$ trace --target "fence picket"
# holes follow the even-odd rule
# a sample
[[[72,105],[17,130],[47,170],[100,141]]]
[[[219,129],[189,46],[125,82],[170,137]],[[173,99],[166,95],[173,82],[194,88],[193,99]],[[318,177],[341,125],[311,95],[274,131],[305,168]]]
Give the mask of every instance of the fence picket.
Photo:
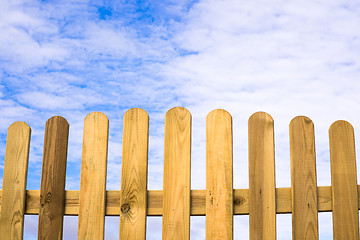
[[[29,150],[31,129],[25,122],[16,122],[9,127],[8,131],[5,156],[5,162],[3,178],[3,187],[2,191],[3,195],[1,207],[0,224],[0,239],[23,239],[23,233],[24,219],[26,195],[26,188],[28,165]]]
[[[148,151],[149,118],[147,113],[143,109],[135,108],[127,111],[124,116],[123,133],[122,173],[121,176],[120,223],[120,239],[146,239],[146,234],[147,199],[147,173]]]
[[[106,185],[107,159],[109,125],[108,119],[105,114],[98,112],[93,112],[86,117],[84,123],[83,146],[81,167],[80,190],[79,210],[78,229],[78,239],[92,239],[96,240],[104,238],[105,209]]]
[[[257,112],[251,116],[248,123],[249,151],[249,217],[250,239],[276,239],[276,213],[275,190],[275,168],[274,145],[274,123],[272,117],[266,113],[262,112]]]
[[[308,117],[300,116],[293,119],[290,124],[290,144],[291,166],[292,201],[292,233],[293,239],[318,239],[318,226],[317,191],[316,168],[315,143],[314,134],[314,126],[312,121]]]
[[[354,130],[350,123],[343,121],[337,121],[332,124],[329,130],[330,144],[331,177],[332,186],[333,208],[333,239],[359,239],[358,189],[357,186],[356,160],[355,155]]]
[[[62,239],[63,229],[63,219],[65,204],[65,184],[66,166],[68,141],[69,125],[65,119],[59,116],[51,117],[46,123],[44,145],[41,182],[40,195],[39,223],[38,228],[38,239]]]
[[[211,239],[228,240],[233,239],[233,162],[232,123],[232,117],[226,110],[218,109],[209,113],[206,119],[206,239]]]
[[[163,239],[190,239],[190,188],[191,144],[191,114],[184,108],[177,107],[171,109],[166,113],[165,120],[165,136],[164,155],[163,210],[163,229],[162,233]]]

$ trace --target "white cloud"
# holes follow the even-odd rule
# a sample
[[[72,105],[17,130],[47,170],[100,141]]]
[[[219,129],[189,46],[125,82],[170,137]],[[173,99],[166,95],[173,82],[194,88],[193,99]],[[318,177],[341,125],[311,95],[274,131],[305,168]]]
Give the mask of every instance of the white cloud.
[[[17,97],[21,102],[26,103],[30,103],[30,106],[34,108],[49,109],[58,109],[67,108],[78,109],[82,107],[81,104],[77,103],[78,102],[72,101],[70,103],[70,99],[66,97],[62,97],[44,93],[38,92],[30,92],[28,93],[21,94]]]

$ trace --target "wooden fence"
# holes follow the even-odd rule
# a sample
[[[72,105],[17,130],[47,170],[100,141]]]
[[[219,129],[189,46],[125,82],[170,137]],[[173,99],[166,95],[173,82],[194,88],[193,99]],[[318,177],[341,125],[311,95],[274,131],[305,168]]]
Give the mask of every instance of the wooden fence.
[[[0,193],[1,201],[0,239],[23,239],[24,214],[39,214],[38,239],[62,239],[64,214],[78,216],[78,239],[104,239],[104,215],[120,216],[120,239],[146,239],[146,216],[162,216],[163,239],[190,239],[190,216],[206,216],[206,239],[233,239],[233,215],[249,215],[250,239],[276,239],[276,214],[292,213],[293,239],[318,239],[318,212],[333,212],[333,239],[359,239],[359,201],[356,168],[354,136],[353,128],[347,121],[338,121],[332,124],[329,131],[330,140],[331,186],[318,187],[316,177],[314,126],[310,119],[302,116],[294,118],[290,124],[291,180],[291,188],[275,188],[274,125],[271,116],[263,112],[254,113],[250,118],[248,127],[249,147],[249,189],[233,189],[233,165],[232,116],[224,110],[215,110],[209,113],[206,120],[206,190],[191,190],[190,184],[191,146],[191,115],[185,108],[174,108],[168,111],[165,117],[164,179],[163,190],[147,190],[147,164],[149,117],[144,110],[136,108],[126,112],[124,116],[121,191],[106,191],[107,154],[109,121],[103,113],[95,112],[90,114],[85,118],[84,128],[80,191],[65,190],[65,183],[67,148],[69,125],[63,117],[52,117],[46,122],[41,183],[41,190],[26,190],[27,170],[31,129],[25,122],[17,122],[11,125],[8,130],[3,181],[3,188]]]

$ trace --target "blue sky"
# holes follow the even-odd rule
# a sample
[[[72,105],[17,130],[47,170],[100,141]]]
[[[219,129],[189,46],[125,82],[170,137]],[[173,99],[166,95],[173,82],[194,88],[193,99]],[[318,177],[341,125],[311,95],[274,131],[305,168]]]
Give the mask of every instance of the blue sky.
[[[290,171],[288,125],[292,118],[299,115],[306,115],[315,123],[318,185],[330,185],[330,166],[328,144],[328,129],[332,122],[341,119],[347,120],[354,125],[357,147],[360,134],[359,94],[360,90],[360,3],[356,1],[333,0],[325,1],[288,1],[282,0],[260,1],[211,0],[183,1],[0,1],[0,178],[2,179],[6,134],[9,124],[19,120],[27,122],[32,128],[28,189],[39,189],[40,183],[44,128],[47,119],[55,115],[61,115],[69,121],[70,127],[66,189],[79,189],[79,183],[83,122],[86,115],[94,111],[100,111],[106,114],[110,121],[110,134],[107,189],[115,190],[120,188],[122,126],[122,117],[126,110],[135,107],[140,107],[147,111],[150,117],[149,189],[162,189],[164,116],[167,110],[175,106],[186,107],[192,114],[192,189],[205,189],[205,117],[212,109],[221,108],[228,110],[233,117],[234,147],[234,188],[248,188],[247,137],[247,121],[250,115],[257,111],[266,111],[275,119],[276,187],[290,187]],[[278,239],[287,239],[291,238],[291,215],[278,215]],[[331,214],[319,214],[320,239],[332,239]],[[235,239],[248,238],[248,217],[238,215],[235,219]],[[191,236],[195,239],[204,239],[204,217],[193,217],[191,221]],[[148,239],[158,239],[161,235],[161,218],[151,218],[148,222]],[[106,239],[118,239],[118,218],[106,218]],[[77,220],[73,217],[65,217],[65,239],[76,239]],[[26,217],[25,229],[26,239],[36,239],[37,217]]]

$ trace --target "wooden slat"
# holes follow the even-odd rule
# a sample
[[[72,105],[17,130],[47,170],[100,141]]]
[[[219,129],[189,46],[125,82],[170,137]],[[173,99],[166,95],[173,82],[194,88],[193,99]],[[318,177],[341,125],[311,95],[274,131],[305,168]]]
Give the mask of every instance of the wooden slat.
[[[233,189],[234,215],[249,215],[249,189]],[[147,193],[147,200],[148,204],[147,209],[147,216],[162,216],[163,209],[163,195],[162,190],[149,190]],[[276,206],[277,214],[287,214],[292,212],[291,188],[276,188]],[[191,216],[205,216],[206,210],[206,190],[191,190]],[[321,186],[317,188],[318,194],[318,212],[332,212],[332,195],[330,186]],[[79,212],[79,196],[80,194],[78,190],[66,190],[65,195],[65,215],[73,216],[77,216]],[[106,196],[106,216],[119,216],[120,212],[120,191],[109,191],[108,189]],[[40,190],[26,190],[26,201],[25,214],[32,215],[37,215],[39,212],[39,208]],[[1,206],[1,201],[2,191],[0,188],[0,208]],[[360,185],[358,185],[358,193],[360,190]]]
[[[232,121],[232,117],[226,110],[217,109],[208,114],[206,122],[206,239],[217,239],[222,240],[229,239],[233,239],[233,168]]]
[[[291,167],[292,204],[292,233],[293,239],[318,239],[318,221],[317,198],[316,162],[315,149],[314,126],[312,121],[308,118],[303,116],[300,116],[293,119],[290,124],[290,145]]]
[[[81,171],[80,188],[79,215],[78,226],[78,239],[104,239],[105,208],[107,160],[108,142],[109,122],[105,114],[98,112],[93,112],[86,117],[84,123],[83,145]]]
[[[177,107],[171,109],[166,113],[165,120],[165,135],[164,156],[163,209],[162,239],[190,239],[190,176],[191,172],[190,168],[191,146],[191,114],[184,108]]]
[[[2,201],[0,221],[0,239],[23,239],[24,214],[25,210],[26,194],[26,187],[28,164],[29,150],[31,129],[25,122],[15,122],[8,128],[8,132],[6,146],[4,171],[3,178],[3,191],[4,197]]]
[[[355,154],[354,131],[352,125],[345,121],[337,121],[331,125],[329,130],[330,142],[331,179],[332,185],[333,207],[333,239],[359,239],[359,231],[358,196],[357,179]]]
[[[123,143],[122,164],[121,185],[122,193],[120,203],[120,239],[146,239],[147,193],[147,176],[148,150],[149,118],[147,113],[143,109],[135,108],[127,111],[124,116],[123,131]]]
[[[276,213],[275,190],[275,168],[274,145],[274,125],[272,117],[266,113],[262,112],[257,112],[250,117],[249,122],[249,127],[248,131],[249,143],[249,195],[250,199],[249,206],[249,217],[250,239],[276,239]]]
[[[38,239],[62,239],[63,227],[64,204],[65,200],[65,186],[66,166],[68,141],[69,125],[65,119],[59,116],[51,117],[46,123],[44,143],[44,147],[41,182],[40,195],[39,226],[38,224]]]

